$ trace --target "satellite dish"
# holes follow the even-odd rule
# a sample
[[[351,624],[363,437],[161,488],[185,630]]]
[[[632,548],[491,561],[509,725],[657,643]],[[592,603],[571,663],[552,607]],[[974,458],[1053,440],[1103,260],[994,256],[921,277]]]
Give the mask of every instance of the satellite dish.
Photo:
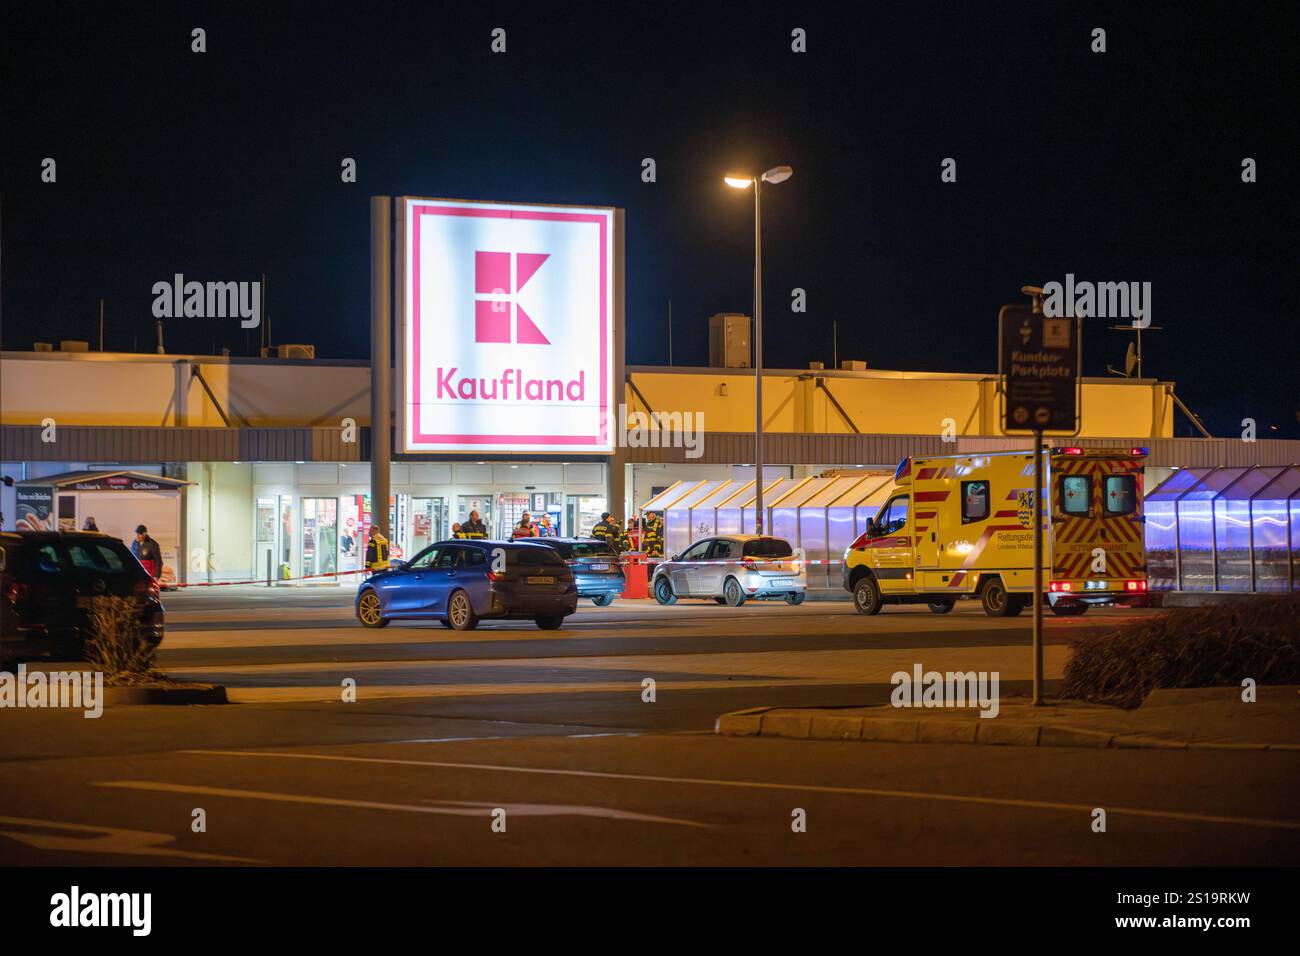
[[[1125,375],[1131,378],[1137,365],[1137,357],[1134,343],[1130,342],[1127,349],[1125,361]]]

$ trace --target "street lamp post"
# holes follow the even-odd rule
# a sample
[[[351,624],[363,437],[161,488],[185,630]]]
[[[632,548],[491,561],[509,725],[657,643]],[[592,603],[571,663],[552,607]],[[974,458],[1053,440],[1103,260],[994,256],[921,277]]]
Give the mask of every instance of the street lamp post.
[[[765,182],[776,184],[789,179],[793,174],[790,166],[776,166],[759,176],[726,176],[723,181],[731,187],[741,189],[752,187],[754,192],[754,235],[755,253],[754,276],[754,297],[755,417],[755,465],[756,469],[755,530],[760,536],[764,531],[763,480],[764,455],[763,451],[762,350],[762,276],[761,253],[761,184]]]

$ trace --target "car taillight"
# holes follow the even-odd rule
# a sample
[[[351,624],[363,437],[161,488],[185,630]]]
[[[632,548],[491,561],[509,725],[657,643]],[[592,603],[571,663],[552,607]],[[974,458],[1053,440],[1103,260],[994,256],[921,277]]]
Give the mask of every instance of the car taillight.
[[[27,598],[30,593],[30,586],[26,584],[18,582],[12,582],[6,590],[6,596],[9,601],[13,603],[17,603]]]
[[[487,573],[487,577],[490,582],[499,582],[505,580],[505,575],[502,573],[489,570]]]
[[[156,579],[151,578],[147,581],[136,581],[134,588],[135,594],[147,595],[156,599],[160,598],[160,587]]]
[[[797,559],[792,562],[792,571],[797,574],[802,572],[803,562]]]
[[[1068,581],[1052,581],[1049,586],[1049,590],[1053,592],[1068,592],[1072,591],[1072,583]]]
[[[757,565],[754,560],[747,558],[741,561],[742,566],[747,570],[753,571],[757,569]]]

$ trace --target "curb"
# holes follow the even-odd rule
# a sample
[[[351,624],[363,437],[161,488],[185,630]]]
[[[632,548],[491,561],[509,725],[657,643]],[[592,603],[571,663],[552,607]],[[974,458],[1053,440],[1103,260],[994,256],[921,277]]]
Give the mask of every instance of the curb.
[[[131,705],[171,705],[228,704],[226,689],[223,685],[210,685],[201,687],[130,686],[108,687],[104,690],[105,704],[110,706]]]
[[[1253,742],[1188,741],[1133,733],[1122,734],[1057,724],[1047,725],[1010,721],[857,717],[814,714],[772,713],[783,708],[757,707],[720,715],[715,722],[715,733],[722,736],[760,736],[823,740],[846,740],[903,743],[974,744],[1006,746],[1189,750],[1276,751],[1300,752],[1300,744]]]

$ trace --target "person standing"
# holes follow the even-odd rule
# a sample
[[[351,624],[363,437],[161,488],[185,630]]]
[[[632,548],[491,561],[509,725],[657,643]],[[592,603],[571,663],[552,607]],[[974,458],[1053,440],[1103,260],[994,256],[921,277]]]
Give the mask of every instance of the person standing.
[[[84,531],[91,532],[99,532],[94,516],[88,516],[85,521],[83,528]]]
[[[142,524],[136,527],[135,539],[131,547],[132,552],[155,580],[160,577],[162,570],[162,562],[160,548],[156,540],[149,536],[147,527]]]
[[[538,537],[536,526],[531,523],[531,518],[529,513],[525,511],[522,514],[520,522],[513,530],[511,539]]]
[[[543,513],[538,520],[537,529],[538,536],[543,537],[556,537],[556,531],[552,525],[549,513]]]
[[[617,553],[621,548],[621,531],[616,521],[612,519],[609,512],[603,512],[600,521],[594,527],[591,534],[592,537],[607,542]]]
[[[389,567],[389,548],[387,539],[383,536],[378,527],[372,526],[369,533],[370,539],[367,545],[365,555],[365,562],[367,570],[374,572],[385,570]]]
[[[467,521],[461,524],[461,536],[465,538],[478,539],[483,539],[487,538],[487,530],[485,525],[480,519],[478,510],[472,510]]]

